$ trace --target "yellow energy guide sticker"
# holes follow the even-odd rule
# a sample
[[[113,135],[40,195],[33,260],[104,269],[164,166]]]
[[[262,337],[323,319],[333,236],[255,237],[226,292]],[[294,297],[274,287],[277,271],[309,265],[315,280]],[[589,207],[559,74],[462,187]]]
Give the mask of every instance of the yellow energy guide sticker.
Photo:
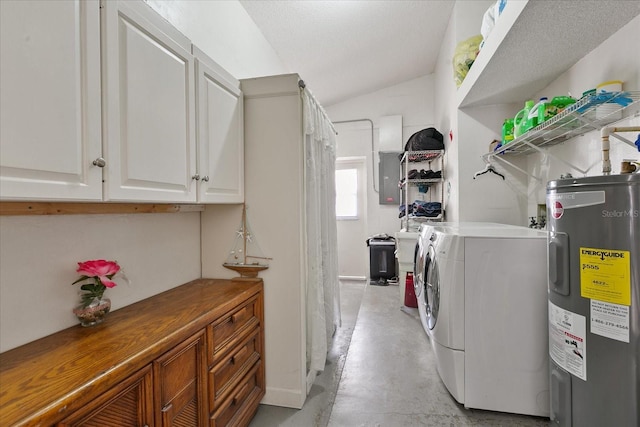
[[[584,248],[580,247],[580,275],[581,297],[588,298],[623,305],[630,306],[631,300],[630,257],[630,252],[610,249]]]

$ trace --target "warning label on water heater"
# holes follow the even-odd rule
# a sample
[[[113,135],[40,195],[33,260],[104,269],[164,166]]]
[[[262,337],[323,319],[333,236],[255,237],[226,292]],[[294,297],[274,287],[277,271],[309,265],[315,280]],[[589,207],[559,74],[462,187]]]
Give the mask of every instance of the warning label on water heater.
[[[610,249],[584,248],[580,247],[580,285],[582,297],[616,304],[629,306],[631,302],[630,259],[630,252]]]
[[[586,320],[584,316],[563,309],[555,305],[549,300],[549,354],[556,364],[575,376],[585,381],[587,380],[586,363],[587,363],[586,340]]]
[[[592,299],[590,305],[590,329],[591,333],[623,342],[629,343],[629,306],[612,304]]]

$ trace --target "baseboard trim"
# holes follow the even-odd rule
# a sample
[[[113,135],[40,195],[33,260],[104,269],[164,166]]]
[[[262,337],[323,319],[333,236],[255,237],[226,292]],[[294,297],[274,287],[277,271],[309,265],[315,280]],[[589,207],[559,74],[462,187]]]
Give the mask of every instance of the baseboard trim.
[[[290,408],[301,409],[306,399],[306,393],[304,396],[301,390],[297,390],[276,388],[268,387],[267,385],[265,395],[260,403],[263,404]]]
[[[352,281],[366,281],[367,279],[367,277],[363,276],[339,276],[339,280]]]

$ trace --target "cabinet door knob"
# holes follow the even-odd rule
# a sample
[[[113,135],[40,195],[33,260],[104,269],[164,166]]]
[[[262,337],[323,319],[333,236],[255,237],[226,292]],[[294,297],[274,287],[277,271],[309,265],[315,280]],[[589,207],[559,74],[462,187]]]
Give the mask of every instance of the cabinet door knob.
[[[93,165],[101,168],[105,167],[106,163],[105,159],[101,157],[99,157],[92,162]]]
[[[197,174],[196,174],[192,176],[192,179],[197,181],[200,180],[200,176]]]
[[[173,406],[171,402],[170,404],[169,404],[163,408],[162,407],[161,412],[165,413],[165,412],[169,411],[172,407]]]
[[[204,182],[208,182],[209,180],[209,176],[205,175],[206,176],[202,177],[202,181]]]

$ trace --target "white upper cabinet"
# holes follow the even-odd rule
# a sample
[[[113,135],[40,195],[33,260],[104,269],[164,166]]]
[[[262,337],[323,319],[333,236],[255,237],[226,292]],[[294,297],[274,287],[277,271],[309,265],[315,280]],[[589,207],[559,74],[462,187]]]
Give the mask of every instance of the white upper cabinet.
[[[198,160],[198,174],[200,178],[198,193],[198,201],[204,203],[241,203],[244,199],[244,167],[243,116],[243,98],[239,82],[194,46],[193,51],[196,61],[197,82],[196,86],[197,96]]]
[[[101,155],[100,114],[100,14],[98,1],[15,1],[1,0],[0,5],[0,99],[0,198],[4,200],[100,200],[102,196],[102,169],[91,163]]]
[[[195,202],[198,179],[196,172],[194,63],[190,41],[142,2],[118,1],[103,1],[102,26],[103,91],[106,95],[103,104],[103,140],[104,156],[107,161],[105,168],[104,200],[117,201]]]
[[[187,202],[216,203],[241,203],[244,199],[243,97],[239,82],[197,48],[184,36],[142,1],[54,0],[0,0],[1,32],[1,79],[0,200],[128,201],[180,203]]]

